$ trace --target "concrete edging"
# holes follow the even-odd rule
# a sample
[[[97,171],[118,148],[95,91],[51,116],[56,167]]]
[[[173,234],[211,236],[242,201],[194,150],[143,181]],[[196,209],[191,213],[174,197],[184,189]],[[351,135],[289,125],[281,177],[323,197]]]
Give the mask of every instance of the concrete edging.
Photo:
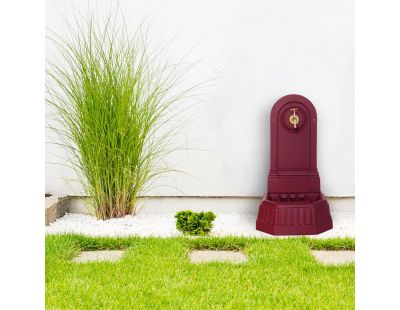
[[[191,210],[196,212],[200,211],[227,212],[248,214],[257,215],[259,204],[262,198],[258,197],[177,197],[168,196],[170,197],[144,197],[140,199],[139,204],[140,213],[147,214],[157,214],[174,213],[181,210]],[[53,222],[58,218],[63,216],[66,213],[91,214],[89,206],[90,204],[87,197],[72,197],[70,196],[59,198],[51,196],[46,198],[46,212],[45,219],[46,225]],[[355,197],[326,197],[330,206],[330,210],[333,216],[339,212],[347,212],[354,213],[355,201]]]
[[[64,197],[60,198],[53,196],[49,196],[51,197],[45,197],[45,224],[46,226],[53,222],[57,219],[65,215],[65,213],[69,212],[69,209],[70,197]]]

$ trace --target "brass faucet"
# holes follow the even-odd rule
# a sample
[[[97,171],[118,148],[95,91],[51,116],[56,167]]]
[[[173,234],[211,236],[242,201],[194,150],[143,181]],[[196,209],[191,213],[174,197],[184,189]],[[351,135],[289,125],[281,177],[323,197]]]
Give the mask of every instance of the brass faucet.
[[[289,109],[294,112],[293,113],[292,116],[291,114],[289,119],[290,123],[294,126],[292,127],[296,129],[297,125],[299,122],[299,116],[296,114],[297,108],[293,108]]]

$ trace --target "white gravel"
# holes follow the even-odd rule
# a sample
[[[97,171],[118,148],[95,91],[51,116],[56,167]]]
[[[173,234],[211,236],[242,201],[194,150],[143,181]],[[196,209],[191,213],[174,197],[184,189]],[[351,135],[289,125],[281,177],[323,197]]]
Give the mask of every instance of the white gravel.
[[[59,233],[76,233],[91,236],[126,236],[130,235],[166,237],[179,236],[183,235],[175,229],[175,221],[174,214],[139,214],[135,216],[127,216],[117,219],[112,219],[103,221],[89,215],[67,214],[57,220],[46,227],[46,233],[50,234]],[[239,236],[270,237],[274,236],[255,230],[256,216],[251,214],[235,213],[216,213],[216,217],[211,235],[216,236],[226,236],[230,235]],[[354,212],[331,212],[334,224],[334,229],[313,237],[318,238],[354,236]]]

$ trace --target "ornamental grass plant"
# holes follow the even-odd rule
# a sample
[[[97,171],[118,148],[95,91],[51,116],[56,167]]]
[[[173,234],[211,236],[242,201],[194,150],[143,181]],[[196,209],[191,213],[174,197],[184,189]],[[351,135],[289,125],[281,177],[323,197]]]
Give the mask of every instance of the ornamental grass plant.
[[[59,60],[47,63],[46,88],[46,98],[52,117],[48,127],[57,133],[57,144],[61,144],[67,151],[69,165],[73,167],[85,194],[92,198],[94,211],[97,218],[102,219],[120,217],[137,212],[138,199],[150,185],[151,180],[169,170],[163,163],[164,157],[175,149],[171,143],[179,125],[170,125],[179,110],[178,104],[189,97],[192,91],[201,84],[186,88],[181,85],[185,75],[194,65],[169,64],[159,51],[151,53],[146,27],[142,25],[131,35],[121,12],[118,8],[100,22],[92,15],[86,18],[75,16],[73,23],[65,22],[68,32],[64,37],[49,30],[48,40],[56,47]]]

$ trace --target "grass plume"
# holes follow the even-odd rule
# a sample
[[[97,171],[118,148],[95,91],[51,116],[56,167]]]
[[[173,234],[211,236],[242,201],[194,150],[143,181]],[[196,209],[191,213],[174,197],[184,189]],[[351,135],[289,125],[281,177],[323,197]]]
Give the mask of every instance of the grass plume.
[[[150,53],[147,32],[142,24],[133,35],[129,34],[125,20],[119,22],[120,9],[116,9],[100,23],[92,14],[88,17],[76,16],[72,23],[66,22],[68,32],[64,37],[51,31],[48,38],[57,49],[61,62],[48,62],[46,82],[46,98],[55,120],[48,126],[57,133],[58,141],[68,152],[69,159],[86,194],[92,198],[96,217],[102,219],[118,217],[136,213],[138,199],[153,179],[168,170],[163,164],[163,158],[172,151],[171,142],[177,128],[169,125],[176,113],[177,104],[187,98],[198,85],[182,89],[181,84],[185,75],[192,66],[181,66],[182,63],[170,65],[158,53]]]

